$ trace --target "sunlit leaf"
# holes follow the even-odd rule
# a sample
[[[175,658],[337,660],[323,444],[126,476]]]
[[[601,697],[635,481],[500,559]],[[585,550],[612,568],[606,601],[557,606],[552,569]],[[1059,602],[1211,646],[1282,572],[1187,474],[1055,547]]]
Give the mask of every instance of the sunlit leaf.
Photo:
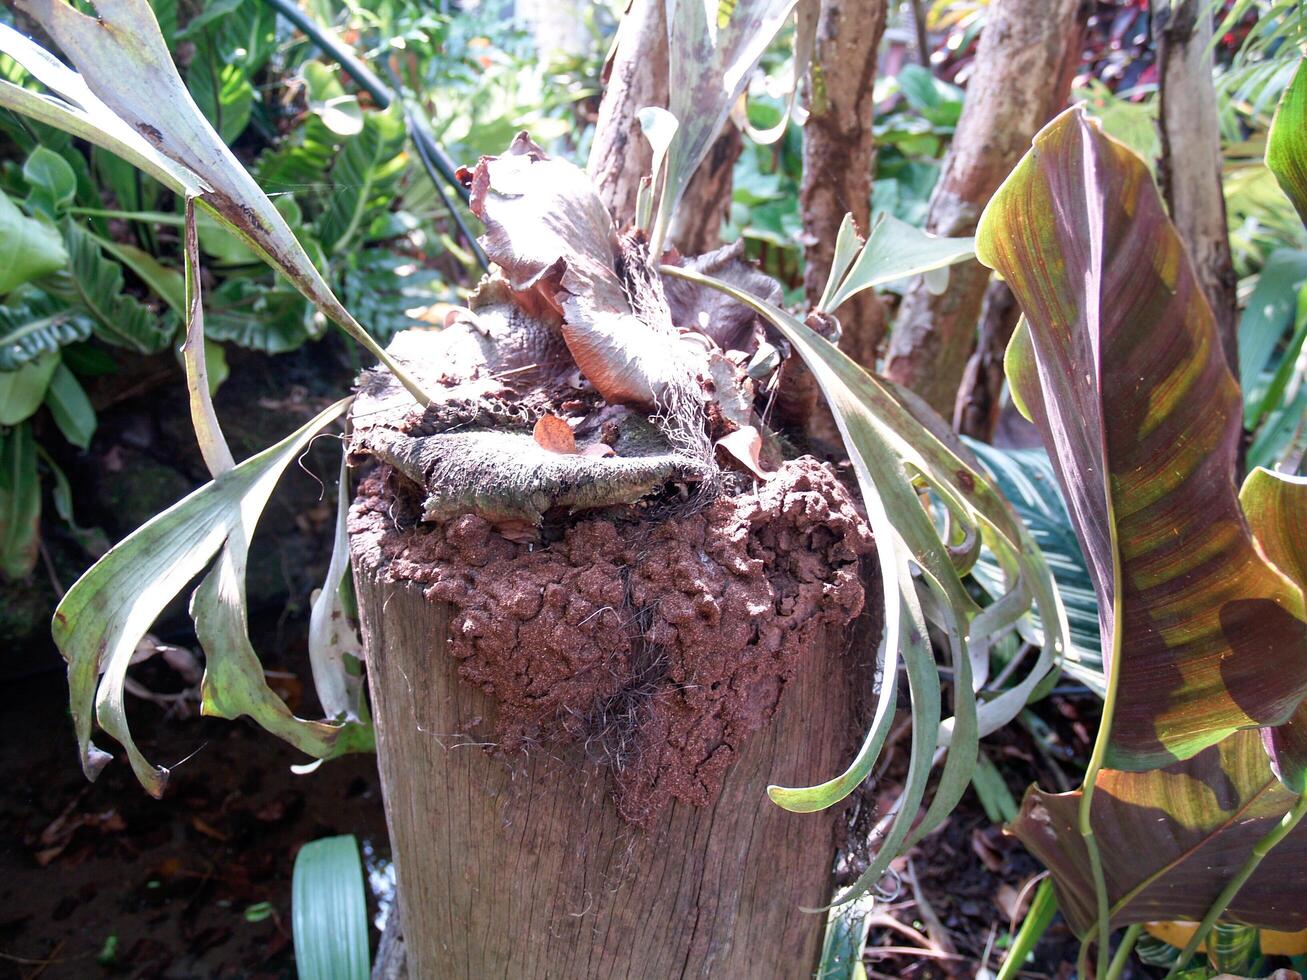
[[[1303,56],[1291,83],[1285,91],[1277,108],[1267,140],[1266,163],[1292,201],[1303,221],[1307,223],[1307,56]]]
[[[372,215],[389,207],[395,195],[395,183],[408,164],[402,151],[406,138],[406,129],[401,107],[396,104],[384,112],[369,112],[364,117],[362,130],[357,136],[346,141],[330,172],[329,179],[334,186],[330,205],[319,223],[321,242],[331,253],[339,253],[361,240]]]
[[[666,156],[666,174],[652,237],[655,261],[674,213],[693,175],[748,81],[750,73],[793,9],[797,0],[737,0],[729,4],[712,4],[699,0],[665,0],[669,47],[669,110],[679,124]]]
[[[1243,416],[1240,395],[1222,354],[1210,311],[1144,163],[1073,109],[1049,125],[991,201],[980,222],[977,257],[1004,275],[1026,314],[1029,327],[1017,331],[1007,362],[1014,398],[1031,413],[1051,453],[1098,592],[1109,696],[1105,766],[1141,770],[1189,757],[1238,729],[1284,722],[1307,691],[1307,625],[1302,592],[1261,556],[1248,533],[1235,493],[1233,472]]]
[[[1240,492],[1240,502],[1258,544],[1267,557],[1283,572],[1301,587],[1307,589],[1307,477],[1296,477],[1259,468],[1248,475]],[[1272,768],[1289,789],[1298,794],[1307,789],[1307,706],[1301,704],[1286,724],[1263,730],[1263,740],[1271,760]]]
[[[850,266],[859,253],[864,243],[858,233],[852,213],[846,213],[838,229],[831,267],[823,294],[817,308],[821,310],[834,310],[831,302],[837,290],[843,281]]]
[[[192,197],[236,232],[251,248],[281,272],[328,317],[388,367],[422,405],[429,400],[401,365],[395,364],[338,301],[279,212],[203,116],[179,76],[147,0],[103,0],[95,18],[59,0],[17,0],[20,9],[34,18],[82,73],[73,73],[29,40],[7,28],[0,32],[0,47],[56,93],[56,97],[33,96],[8,83],[0,83],[0,104],[63,128],[124,155],[186,197]]]
[[[818,309],[833,313],[845,302],[859,292],[914,275],[931,272],[970,258],[974,255],[975,241],[971,238],[941,238],[922,231],[886,213],[878,219],[870,235],[840,284]]]

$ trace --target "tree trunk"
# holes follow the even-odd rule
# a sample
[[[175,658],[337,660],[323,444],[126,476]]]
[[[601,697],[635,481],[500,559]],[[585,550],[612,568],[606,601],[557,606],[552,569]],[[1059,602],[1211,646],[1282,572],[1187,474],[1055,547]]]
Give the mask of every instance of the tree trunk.
[[[619,229],[633,223],[640,180],[652,170],[652,152],[639,126],[637,113],[646,106],[668,106],[668,44],[663,0],[632,0],[620,26],[616,45],[604,72],[605,87],[586,169]],[[744,146],[739,132],[729,121],[692,178],[681,203],[668,239],[685,255],[698,255],[720,245],[720,228],[731,204],[733,167]]]
[[[1035,132],[1064,104],[1079,57],[1083,25],[1082,0],[995,0],[988,7],[960,121],[930,202],[926,230],[941,236],[973,235],[983,206],[1029,147]],[[951,415],[967,361],[973,348],[978,318],[990,271],[973,261],[952,266],[947,291],[935,297],[918,281],[905,297],[891,335],[887,373],[892,379],[914,390],[945,417]]]
[[[871,191],[875,151],[872,127],[874,85],[878,52],[886,21],[886,0],[821,0],[815,47],[805,99],[809,115],[803,131],[803,174],[799,196],[804,231],[809,240],[805,253],[805,292],[810,306],[815,306],[823,292],[831,265],[837,232],[845,214],[852,213],[863,236],[869,232]],[[885,332],[885,311],[878,297],[869,289],[850,300],[837,312],[844,332],[839,347],[867,368],[875,367],[876,352]]]
[[[544,751],[505,761],[482,748],[497,711],[491,699],[458,678],[458,662],[444,650],[449,609],[425,598],[419,585],[394,582],[368,542],[355,537],[353,549],[388,824],[397,867],[408,974],[412,978],[559,977],[681,978],[809,975],[816,965],[824,918],[801,910],[829,902],[836,840],[834,814],[789,814],[765,799],[768,783],[792,785],[827,777],[847,763],[852,740],[856,675],[842,658],[843,638],[833,634],[795,680],[771,726],[751,738],[715,802],[701,809],[674,802],[648,834],[624,824],[607,797],[603,779],[582,769],[583,760],[559,759]]]
[[[1001,394],[1005,375],[1003,362],[1007,346],[1020,316],[1020,309],[1010,288],[998,278],[989,283],[983,300],[977,349],[968,361],[959,390],[952,417],[953,428],[961,434],[991,443],[998,426],[1001,408]]]
[[[733,189],[733,168],[744,148],[742,135],[736,126],[728,121],[694,175],[680,204],[669,232],[669,239],[683,255],[693,256],[709,252],[721,245],[721,224],[729,215]]]
[[[620,229],[633,222],[640,180],[652,169],[652,152],[641,131],[637,116],[639,110],[647,106],[667,107],[668,99],[667,75],[668,45],[663,0],[632,0],[620,24],[616,44],[604,71],[605,85],[587,166],[587,170],[602,200]]]
[[[1231,371],[1238,377],[1238,356],[1236,278],[1233,268],[1221,174],[1222,160],[1217,101],[1212,78],[1213,60],[1209,47],[1213,28],[1211,11],[1199,0],[1178,0],[1172,3],[1158,3],[1154,9],[1159,32],[1161,161],[1159,175],[1170,213],[1187,248],[1200,283],[1214,313],[1223,348]]]

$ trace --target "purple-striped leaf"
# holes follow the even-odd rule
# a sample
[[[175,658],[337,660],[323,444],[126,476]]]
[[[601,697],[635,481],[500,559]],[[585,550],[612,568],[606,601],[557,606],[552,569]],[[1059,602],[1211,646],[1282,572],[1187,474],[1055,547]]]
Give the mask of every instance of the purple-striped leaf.
[[[1187,759],[1240,729],[1283,724],[1307,694],[1307,622],[1302,592],[1255,545],[1236,495],[1234,473],[1243,410],[1238,387],[1224,359],[1209,308],[1144,162],[1073,108],[1048,125],[987,207],[977,237],[977,257],[1006,277],[1030,324],[1015,338],[1007,362],[1014,395],[1039,428],[1057,471],[1098,592],[1112,712],[1105,766],[1140,771]]]

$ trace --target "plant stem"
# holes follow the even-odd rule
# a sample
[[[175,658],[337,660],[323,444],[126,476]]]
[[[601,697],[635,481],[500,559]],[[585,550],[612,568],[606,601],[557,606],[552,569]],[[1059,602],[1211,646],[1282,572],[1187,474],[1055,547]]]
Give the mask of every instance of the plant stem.
[[[1137,940],[1143,929],[1142,924],[1134,924],[1128,927],[1110,964],[1104,980],[1119,980],[1129,959]]]
[[[1045,878],[1039,885],[1022,924],[1011,944],[1006,957],[997,975],[997,980],[1013,980],[1024,965],[1027,958],[1047,929],[1057,911],[1057,903],[1051,879]]]
[[[1097,908],[1098,956],[1097,975],[1106,976],[1110,937],[1110,913],[1104,872],[1092,825],[1092,803],[1097,775],[1101,770],[1111,735],[1120,668],[1110,671],[1105,695],[1101,722],[1082,785],[1082,795],[1078,811],[1078,830],[1085,844],[1091,867]],[[1114,597],[1113,638],[1114,655],[1111,662],[1116,665],[1121,652],[1119,625],[1123,619],[1119,589]],[[1119,552],[1113,547],[1114,581],[1121,581]],[[1086,959],[1086,949],[1082,946],[1081,959]]]
[[[1255,844],[1250,855],[1235,875],[1230,878],[1209,909],[1166,976],[1171,978],[1180,967],[1192,957],[1213,927],[1219,917],[1228,907],[1268,853],[1282,841],[1296,826],[1307,812],[1307,791],[1304,791],[1277,825]]]

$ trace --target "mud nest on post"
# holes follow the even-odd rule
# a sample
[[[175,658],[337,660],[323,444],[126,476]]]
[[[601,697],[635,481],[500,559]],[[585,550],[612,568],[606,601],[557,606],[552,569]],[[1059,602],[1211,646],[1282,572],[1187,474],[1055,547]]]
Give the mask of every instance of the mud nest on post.
[[[421,583],[428,597],[451,607],[449,652],[460,661],[460,677],[484,690],[499,705],[495,742],[506,752],[537,744],[577,743],[611,772],[614,800],[626,820],[648,827],[672,798],[702,806],[712,800],[743,741],[768,723],[793,675],[829,630],[850,623],[864,606],[861,565],[873,549],[870,533],[851,495],[829,467],[808,456],[785,460],[787,443],[772,427],[776,404],[785,405],[785,346],[751,310],[722,294],[657,274],[639,233],[619,235],[584,174],[519,136],[506,152],[462,173],[487,232],[482,241],[497,270],[441,330],[411,330],[397,337],[390,351],[419,378],[434,401],[422,411],[387,372],[365,374],[352,413],[352,462],[376,464],[363,482],[350,519],[356,547],[375,548],[390,578]],[[688,265],[778,302],[780,287],[745,262],[737,245],[689,261],[671,252],[662,261]]]

